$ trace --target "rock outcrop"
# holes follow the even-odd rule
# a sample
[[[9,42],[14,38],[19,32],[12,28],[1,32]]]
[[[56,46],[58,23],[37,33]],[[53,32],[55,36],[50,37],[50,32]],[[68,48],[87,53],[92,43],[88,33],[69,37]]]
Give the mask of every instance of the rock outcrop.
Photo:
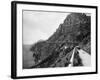
[[[32,44],[31,50],[33,53],[33,57],[35,58],[36,64],[31,67],[31,68],[44,67],[42,68],[47,67],[63,67],[68,66],[70,58],[71,58],[72,52],[75,46],[79,46],[80,48],[84,50],[90,54],[91,54],[91,35],[90,37],[91,31],[91,17],[86,15],[85,13],[72,13],[68,15],[65,19],[63,23],[59,25],[58,29],[55,31],[53,35],[48,38],[48,40],[44,41],[40,41],[33,45]],[[82,66],[81,60],[77,53],[78,52],[76,52],[74,60],[74,66]]]

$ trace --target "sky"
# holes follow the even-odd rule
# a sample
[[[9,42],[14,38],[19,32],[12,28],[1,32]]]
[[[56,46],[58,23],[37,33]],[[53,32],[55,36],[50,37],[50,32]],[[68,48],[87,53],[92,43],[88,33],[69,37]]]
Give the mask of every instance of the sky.
[[[46,40],[54,33],[61,23],[63,23],[64,19],[66,18],[69,13],[65,13],[53,12],[48,12],[44,11],[46,12],[40,11],[23,11],[23,44],[33,44],[38,41],[41,40]]]

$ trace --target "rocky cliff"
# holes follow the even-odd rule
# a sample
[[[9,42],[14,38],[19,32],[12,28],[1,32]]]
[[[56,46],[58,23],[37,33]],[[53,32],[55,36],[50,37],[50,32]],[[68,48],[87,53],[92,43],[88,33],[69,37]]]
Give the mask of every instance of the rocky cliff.
[[[35,59],[36,64],[31,67],[31,68],[44,67],[42,68],[47,67],[62,67],[69,66],[67,65],[71,62],[69,62],[70,59],[72,54],[72,50],[73,50],[75,46],[79,46],[80,48],[84,50],[90,54],[91,54],[90,49],[91,49],[90,45],[91,47],[91,35],[90,37],[91,31],[91,17],[86,15],[85,13],[72,13],[68,15],[65,19],[63,23],[59,25],[58,29],[55,31],[53,35],[48,38],[48,40],[44,41],[40,41],[36,43],[33,45],[32,46],[30,50],[33,52],[33,56]],[[74,60],[74,66],[82,66],[81,60],[77,53],[78,52],[76,52]]]

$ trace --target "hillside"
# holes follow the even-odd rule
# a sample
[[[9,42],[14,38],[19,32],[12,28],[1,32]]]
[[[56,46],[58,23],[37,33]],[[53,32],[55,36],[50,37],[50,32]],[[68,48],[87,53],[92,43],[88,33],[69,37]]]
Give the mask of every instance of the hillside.
[[[35,58],[35,63],[37,64],[33,64],[32,68],[41,67],[63,67],[68,66],[69,62],[70,59],[72,54],[72,50],[73,50],[75,46],[79,46],[80,48],[84,50],[90,54],[91,54],[91,47],[90,49],[91,43],[90,44],[91,36],[90,38],[91,30],[90,32],[91,26],[91,17],[86,15],[87,14],[81,13],[72,13],[68,15],[65,19],[63,23],[59,25],[58,29],[54,32],[54,34],[47,39],[49,40],[44,41],[40,41],[32,45],[31,49],[29,50],[31,50],[33,54],[33,58]],[[82,66],[81,60],[79,56],[76,51],[74,62],[74,66]]]

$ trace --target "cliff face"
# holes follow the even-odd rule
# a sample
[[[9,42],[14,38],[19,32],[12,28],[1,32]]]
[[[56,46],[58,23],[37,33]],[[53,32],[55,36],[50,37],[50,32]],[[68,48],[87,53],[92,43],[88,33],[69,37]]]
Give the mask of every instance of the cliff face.
[[[68,63],[70,58],[72,54],[72,51],[75,46],[80,46],[80,48],[84,50],[90,54],[92,52],[90,52],[91,50],[90,45],[91,45],[90,41],[91,37],[90,36],[91,32],[90,28],[91,30],[91,18],[90,16],[86,16],[86,14],[82,13],[72,13],[68,15],[65,19],[62,25],[61,23],[58,28],[54,33],[48,40],[44,41],[40,41],[33,45],[32,44],[31,51],[33,52],[33,56],[36,60],[36,63],[40,63],[35,65],[39,65],[34,67],[61,67],[68,66]],[[75,66],[82,66],[81,61],[78,55],[76,53],[74,60],[75,60],[74,63]]]

